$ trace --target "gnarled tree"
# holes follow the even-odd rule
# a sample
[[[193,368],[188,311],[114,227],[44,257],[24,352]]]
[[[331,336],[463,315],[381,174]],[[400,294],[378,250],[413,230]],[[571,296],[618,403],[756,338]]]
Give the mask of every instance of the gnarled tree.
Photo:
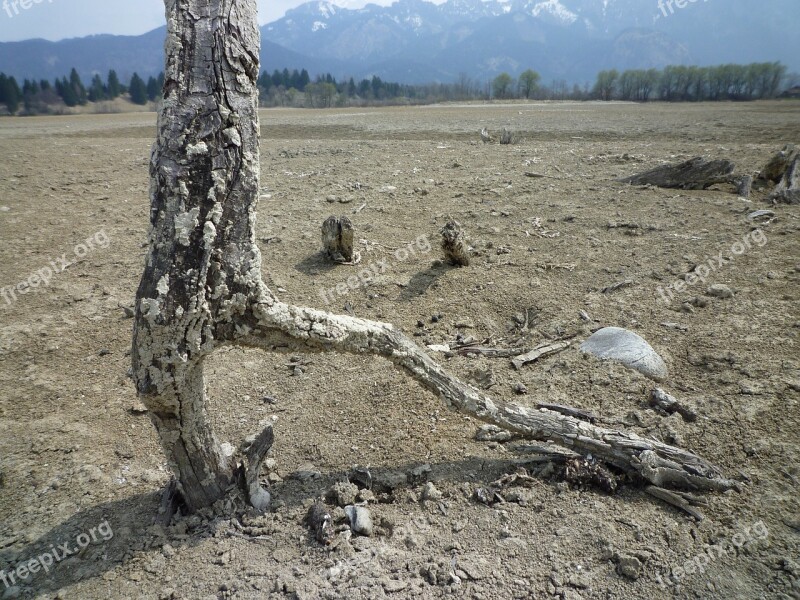
[[[438,394],[449,406],[531,438],[546,439],[586,452],[659,485],[672,484],[703,489],[726,489],[732,485],[716,468],[689,452],[630,434],[606,429],[544,409],[532,409],[496,402],[450,375],[405,336],[389,325],[285,304],[274,296],[261,279],[261,256],[254,237],[259,181],[259,127],[256,83],[259,67],[259,38],[255,0],[165,0],[168,26],[166,77],[158,120],[158,136],[151,158],[151,226],[148,257],[137,295],[132,361],[137,392],[148,409],[188,509],[207,507],[224,496],[246,471],[248,500],[261,509],[266,506],[265,493],[253,485],[258,469],[253,467],[271,442],[272,431],[263,431],[247,456],[226,457],[215,437],[206,414],[203,362],[221,344],[240,344],[272,351],[327,350],[377,354],[395,363],[427,388]]]

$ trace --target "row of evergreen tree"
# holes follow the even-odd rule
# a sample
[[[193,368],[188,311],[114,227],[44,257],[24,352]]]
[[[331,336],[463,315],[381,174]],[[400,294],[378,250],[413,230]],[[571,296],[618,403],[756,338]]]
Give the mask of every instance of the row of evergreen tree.
[[[52,83],[45,79],[39,81],[25,79],[21,87],[14,77],[0,73],[0,104],[5,104],[9,112],[15,115],[22,105],[29,114],[47,112],[48,107],[60,102],[69,107],[85,105],[89,102],[99,102],[114,99],[127,94],[133,103],[145,106],[148,101],[154,101],[160,95],[165,76],[162,72],[158,77],[150,77],[146,82],[135,72],[127,85],[121,83],[115,70],[110,70],[105,81],[96,73],[87,88],[74,67],[69,76],[57,79]]]
[[[289,71],[287,68],[281,71],[275,70],[271,75],[264,70],[258,79],[258,85],[261,92],[262,104],[278,103],[283,104],[295,104],[301,93],[303,102],[310,107],[326,107],[331,106],[335,98],[339,100],[344,99],[359,98],[363,100],[375,100],[382,101],[399,98],[417,99],[422,86],[405,85],[392,82],[386,82],[376,76],[356,82],[352,77],[347,80],[339,81],[329,73],[318,75],[313,81],[306,69]]]
[[[601,71],[592,89],[588,83],[582,88],[576,85],[570,91],[565,80],[554,81],[551,86],[541,85],[540,75],[529,68],[516,80],[504,72],[488,82],[479,82],[462,73],[453,84],[408,85],[384,81],[378,75],[357,82],[353,77],[339,81],[328,72],[313,79],[306,69],[263,71],[258,79],[262,106],[290,106],[323,107],[387,103],[427,103],[452,100],[479,100],[521,98],[586,100],[683,101],[753,100],[776,97],[787,83],[786,67],[779,62],[744,65],[722,65],[714,67],[669,66],[662,70]],[[53,82],[25,80],[20,88],[14,77],[0,73],[0,101],[14,115],[23,105],[26,114],[46,113],[60,103],[70,107],[109,100],[125,95],[135,104],[144,105],[157,99],[163,87],[164,74],[144,80],[135,72],[126,86],[121,83],[115,71],[111,70],[104,81],[97,73],[86,88],[74,67],[69,75]]]

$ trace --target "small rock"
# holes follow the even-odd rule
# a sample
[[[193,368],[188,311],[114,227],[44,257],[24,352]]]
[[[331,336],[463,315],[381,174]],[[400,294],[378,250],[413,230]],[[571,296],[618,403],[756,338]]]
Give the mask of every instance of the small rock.
[[[668,370],[662,358],[642,337],[631,331],[616,327],[607,327],[598,331],[591,336],[581,345],[580,350],[601,359],[613,360],[654,380],[660,382],[664,381],[668,376]]]
[[[350,522],[352,531],[358,534],[369,537],[373,534],[373,524],[370,512],[367,508],[359,506],[345,506],[345,512]]]
[[[714,284],[707,289],[706,294],[710,296],[722,299],[727,299],[732,298],[734,294],[730,287],[726,285],[722,284]]]
[[[520,383],[515,383],[512,388],[515,393],[519,395],[523,395],[528,393],[528,389],[524,384]]]
[[[474,438],[478,441],[491,442],[505,442],[511,440],[513,436],[509,431],[500,428],[494,425],[488,424],[480,426]]]
[[[617,569],[620,574],[633,580],[638,579],[642,573],[643,566],[639,559],[632,556],[622,555],[619,559]]]
[[[384,492],[390,492],[399,487],[405,486],[408,482],[408,477],[405,473],[396,471],[388,471],[374,474],[373,483],[373,489],[379,493]]]
[[[411,470],[409,474],[411,480],[420,482],[423,481],[427,481],[432,469],[430,464],[424,464],[418,466]]]
[[[404,581],[385,578],[381,579],[381,581],[383,588],[386,593],[394,593],[402,591],[406,589],[409,584]]]
[[[434,500],[432,501],[440,500],[443,496],[441,491],[438,490],[432,482],[425,483],[422,493],[422,499],[425,500]]]
[[[337,197],[334,195],[329,195],[326,197],[326,201],[330,203],[334,203],[337,201]]]
[[[747,215],[747,220],[755,220],[761,218],[770,218],[776,215],[772,210],[757,210]]]
[[[427,346],[428,349],[434,352],[439,352],[443,353],[451,351],[450,346],[446,344],[432,344]]]
[[[463,320],[459,320],[456,324],[456,328],[469,329],[473,328],[475,327],[474,322],[470,319],[461,319]]]
[[[328,499],[333,502],[338,506],[343,507],[354,504],[359,493],[359,489],[357,485],[347,482],[339,482],[331,487],[327,494]]]
[[[321,472],[311,463],[302,464],[298,470],[290,474],[288,478],[304,482],[319,478],[321,477]]]

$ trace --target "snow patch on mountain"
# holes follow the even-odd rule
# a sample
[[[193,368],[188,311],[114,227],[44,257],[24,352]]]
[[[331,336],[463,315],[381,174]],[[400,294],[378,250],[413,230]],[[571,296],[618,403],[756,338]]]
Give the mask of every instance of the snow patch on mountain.
[[[543,12],[549,13],[553,17],[566,24],[572,24],[578,19],[578,15],[571,11],[559,2],[559,0],[546,0],[548,1],[538,3],[533,7],[532,14],[536,18]]]

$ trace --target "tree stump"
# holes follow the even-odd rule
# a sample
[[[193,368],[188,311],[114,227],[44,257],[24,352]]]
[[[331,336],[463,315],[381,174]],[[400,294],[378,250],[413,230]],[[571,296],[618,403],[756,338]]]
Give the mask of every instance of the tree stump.
[[[786,144],[783,149],[773,156],[761,171],[758,178],[760,180],[775,184],[781,181],[793,162],[800,156],[800,151],[792,144]]]
[[[665,165],[643,173],[619,180],[624,183],[636,185],[652,185],[663,188],[691,190],[702,190],[716,184],[731,182],[731,176],[735,167],[733,163],[727,160],[715,160],[711,161],[697,157],[677,165]]]
[[[325,253],[331,260],[341,263],[353,263],[355,258],[354,247],[354,228],[350,219],[346,216],[337,217],[331,216],[324,221],[322,228],[322,241]]]
[[[468,246],[464,232],[460,224],[456,220],[451,220],[441,229],[442,241],[442,248],[446,258],[451,264],[459,266],[469,266],[470,260]]]
[[[743,198],[749,199],[751,194],[753,182],[753,177],[750,175],[745,175],[736,181],[737,189],[737,195]]]
[[[776,202],[788,204],[800,204],[800,154],[798,154],[788,166],[778,184],[768,198]]]

